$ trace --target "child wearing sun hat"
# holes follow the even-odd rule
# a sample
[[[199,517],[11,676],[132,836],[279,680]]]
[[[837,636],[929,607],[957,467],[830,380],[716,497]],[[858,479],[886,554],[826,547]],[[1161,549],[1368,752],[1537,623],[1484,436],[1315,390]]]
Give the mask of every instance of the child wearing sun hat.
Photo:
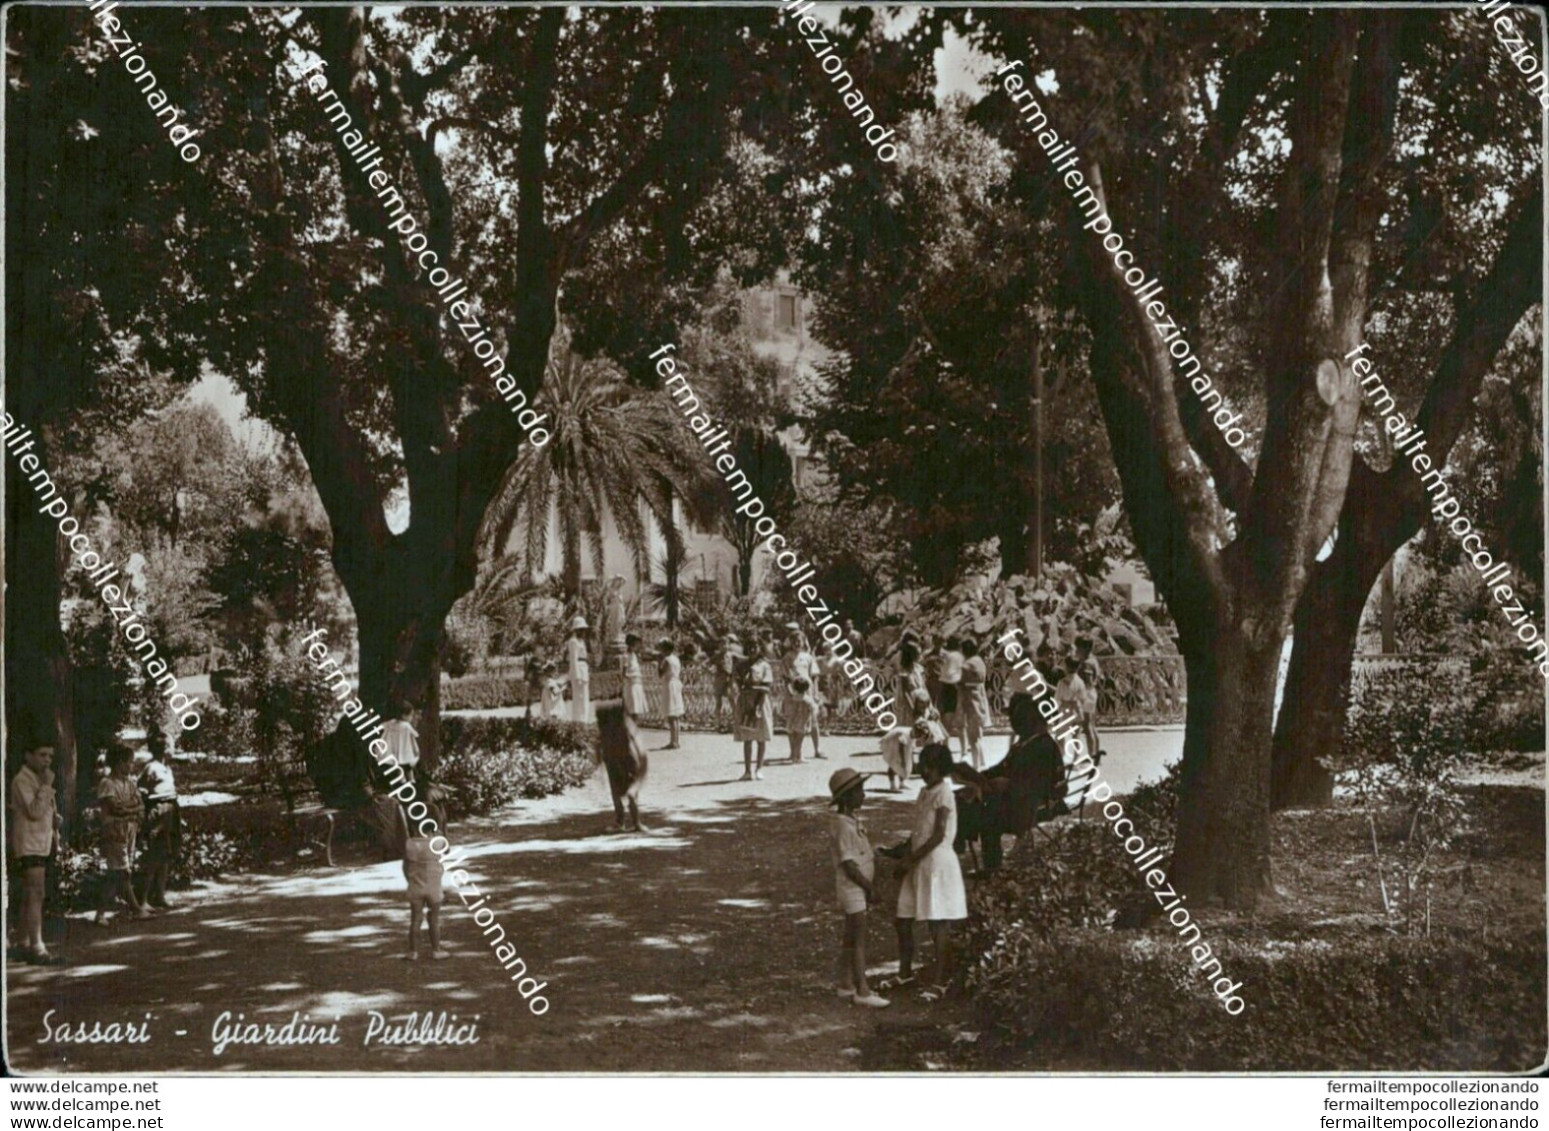
[[[874,895],[873,880],[875,872],[874,852],[858,814],[865,799],[864,780],[868,776],[847,767],[834,771],[829,780],[831,804],[838,811],[829,819],[830,852],[835,868],[836,893],[844,920],[839,971],[838,995],[862,1006],[881,1008],[891,1004],[871,990],[866,977],[866,914]]]

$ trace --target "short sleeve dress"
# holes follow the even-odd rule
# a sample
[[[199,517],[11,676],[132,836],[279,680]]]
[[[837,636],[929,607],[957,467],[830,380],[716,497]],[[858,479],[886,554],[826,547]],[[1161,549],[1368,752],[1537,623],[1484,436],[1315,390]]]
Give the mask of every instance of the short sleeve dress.
[[[642,667],[639,656],[632,652],[626,652],[624,658],[624,677],[623,698],[624,708],[627,713],[638,718],[649,712],[644,686]]]
[[[786,682],[786,694],[783,705],[784,719],[789,734],[808,734],[817,732],[818,685],[820,677],[816,657],[810,652],[803,649],[785,656]],[[805,690],[798,692],[792,684],[797,680],[803,680],[807,685]]]
[[[984,660],[977,655],[965,660],[962,677],[962,692],[959,704],[957,732],[971,742],[977,741],[991,722],[990,706],[986,690],[987,670]]]
[[[743,680],[739,703],[739,717],[734,737],[737,742],[767,742],[773,739],[773,713],[772,690],[774,680],[772,666],[762,657],[753,662]]]
[[[900,669],[896,674],[894,693],[895,702],[893,708],[900,726],[909,727],[914,723],[915,715],[912,693],[917,689],[926,689],[926,678],[924,670],[917,664],[908,669]]]
[[[922,790],[916,801],[910,840],[911,849],[928,841],[934,829],[938,810],[946,810],[948,815],[944,839],[927,856],[919,861],[901,880],[897,912],[897,918],[927,921],[961,920],[967,917],[966,892],[960,865],[953,846],[957,833],[957,809],[950,782],[943,780]]]

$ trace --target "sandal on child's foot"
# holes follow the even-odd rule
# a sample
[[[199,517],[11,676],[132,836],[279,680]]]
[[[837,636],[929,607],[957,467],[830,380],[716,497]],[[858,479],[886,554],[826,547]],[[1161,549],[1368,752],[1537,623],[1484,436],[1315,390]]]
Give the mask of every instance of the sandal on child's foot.
[[[880,991],[902,988],[913,984],[916,980],[915,976],[911,974],[904,975],[897,974],[879,979],[875,984],[875,988]]]
[[[410,952],[399,955],[399,960],[414,962],[419,961],[419,954],[416,952]]]
[[[874,992],[865,995],[857,994],[853,997],[854,1004],[871,1008],[885,1008],[891,1004],[889,1000],[882,997]]]
[[[848,999],[853,998],[857,995],[855,989],[850,987],[839,987],[836,991],[837,996],[842,999]]]
[[[434,960],[444,960],[452,957],[451,953],[444,949],[437,949],[432,951],[430,957]]]

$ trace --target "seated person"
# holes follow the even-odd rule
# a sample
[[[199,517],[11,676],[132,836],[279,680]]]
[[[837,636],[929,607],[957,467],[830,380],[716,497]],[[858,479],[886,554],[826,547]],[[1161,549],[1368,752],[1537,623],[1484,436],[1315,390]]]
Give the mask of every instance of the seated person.
[[[960,800],[957,845],[960,851],[977,838],[986,871],[993,871],[1002,860],[1001,838],[1006,832],[1018,837],[1031,828],[1045,806],[1063,795],[1064,766],[1057,743],[1049,733],[1046,721],[1032,696],[1021,692],[1013,695],[1008,712],[1014,733],[1012,746],[1001,762],[982,774],[965,765],[954,766],[953,779],[966,785]]]

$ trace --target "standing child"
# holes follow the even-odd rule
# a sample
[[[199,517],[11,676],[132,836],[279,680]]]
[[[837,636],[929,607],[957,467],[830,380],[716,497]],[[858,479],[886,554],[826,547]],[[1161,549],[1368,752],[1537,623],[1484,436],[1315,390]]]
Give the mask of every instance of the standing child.
[[[905,786],[914,772],[916,752],[933,743],[945,743],[947,735],[936,710],[931,704],[929,694],[924,687],[914,687],[907,708],[899,708],[900,725],[890,730],[882,739],[882,751],[888,774],[891,791],[896,792],[895,778]],[[902,724],[904,719],[910,720],[907,725]]]
[[[939,694],[938,705],[940,716],[949,735],[961,735],[959,723],[960,695],[965,659],[960,638],[954,634],[947,637],[941,656],[939,671]]]
[[[536,653],[532,653],[527,659],[524,673],[527,690],[527,700],[526,711],[528,719],[535,717],[535,709],[540,706],[543,689],[543,666]]]
[[[717,729],[721,724],[721,713],[723,700],[729,704],[731,726],[734,731],[738,716],[737,674],[744,657],[735,637],[728,637],[723,642],[715,661],[714,685],[715,703],[715,717]]]
[[[11,845],[14,865],[22,875],[20,925],[24,960],[43,965],[57,965],[61,960],[47,949],[43,937],[43,911],[47,865],[56,851],[60,822],[55,795],[53,767],[54,748],[47,746],[36,746],[26,751],[23,765],[11,783],[10,806]]]
[[[914,929],[915,921],[925,921],[933,944],[932,966],[920,998],[931,1003],[946,995],[947,951],[951,922],[967,919],[966,894],[960,865],[953,847],[957,831],[956,801],[948,778],[954,765],[950,750],[944,743],[932,743],[920,753],[920,768],[926,784],[916,801],[914,821],[908,843],[883,852],[902,860],[900,885],[895,924],[900,954],[897,976],[878,984],[879,990],[913,983]]]
[[[552,659],[543,663],[543,686],[540,717],[558,718],[566,681],[557,675],[557,665]]]
[[[844,919],[840,962],[838,995],[864,1007],[880,1008],[891,1004],[868,987],[866,968],[866,913],[874,897],[874,852],[857,813],[865,799],[864,782],[866,775],[849,768],[834,771],[829,780],[831,803],[838,811],[830,821],[830,849],[835,868],[836,893]]]
[[[680,748],[680,721],[685,712],[682,675],[682,659],[677,655],[675,644],[671,639],[664,638],[658,646],[661,657],[658,667],[658,676],[665,681],[667,702],[667,717],[669,728],[669,742],[664,749],[675,750]]]
[[[741,781],[763,780],[762,770],[767,750],[767,743],[773,738],[773,718],[772,691],[774,680],[774,668],[771,660],[775,649],[772,641],[766,647],[761,640],[754,638],[749,641],[749,662],[742,678],[739,696],[739,720],[734,737],[743,744],[745,771]],[[755,744],[757,749],[756,765],[753,752]]]
[[[607,772],[616,818],[615,829],[622,830],[632,827],[634,831],[648,831],[639,821],[638,796],[647,772],[647,759],[639,744],[633,719],[619,700],[600,701],[596,706],[596,718],[599,731],[599,756]],[[625,825],[626,805],[631,825]]]
[[[404,835],[403,873],[406,879],[410,918],[408,952],[402,956],[405,960],[418,961],[420,957],[420,925],[423,917],[428,931],[430,959],[441,960],[451,956],[440,944],[439,914],[443,899],[443,864],[430,847],[431,839],[446,836],[445,812],[439,803],[442,794],[421,775],[416,775],[416,792],[425,798],[427,816],[416,822],[410,817],[404,804],[400,802],[399,813]]]
[[[106,876],[94,922],[99,925],[105,923],[107,909],[121,892],[132,909],[135,920],[149,918],[150,912],[136,897],[131,878],[139,827],[144,815],[144,804],[136,782],[131,773],[134,759],[133,752],[121,743],[112,743],[107,752],[108,775],[99,784],[97,794],[101,820],[101,843],[106,865]]]
[[[982,771],[984,767],[982,738],[991,721],[990,706],[986,689],[987,667],[983,658],[978,655],[978,645],[972,638],[964,639],[962,647],[964,658],[958,716],[958,731],[962,738],[966,755],[971,758],[973,770]]]
[[[649,712],[644,686],[640,651],[641,639],[636,633],[627,633],[624,638],[625,652],[623,659],[623,706],[626,713],[637,719]]]

